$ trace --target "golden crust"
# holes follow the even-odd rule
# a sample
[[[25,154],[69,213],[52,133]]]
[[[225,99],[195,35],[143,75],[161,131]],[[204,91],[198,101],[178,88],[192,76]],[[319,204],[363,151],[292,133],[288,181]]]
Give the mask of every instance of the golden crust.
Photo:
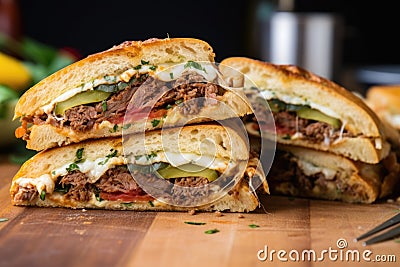
[[[329,80],[319,76],[311,72],[294,65],[279,65],[254,59],[243,57],[231,57],[223,60],[220,64],[236,68],[247,76],[260,90],[269,89],[264,87],[271,86],[279,86],[281,87],[272,89],[283,90],[287,93],[293,95],[307,95],[307,99],[317,99],[320,104],[324,103],[338,114],[343,121],[348,121],[348,127],[354,126],[354,129],[349,129],[356,134],[363,134],[369,137],[382,137],[384,134],[380,121],[376,114],[366,105],[362,99],[343,87]],[[271,83],[267,82],[271,79]]]

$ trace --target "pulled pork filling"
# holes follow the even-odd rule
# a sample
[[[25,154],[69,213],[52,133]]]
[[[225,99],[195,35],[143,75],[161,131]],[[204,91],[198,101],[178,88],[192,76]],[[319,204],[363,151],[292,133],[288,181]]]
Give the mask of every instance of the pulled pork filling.
[[[215,104],[217,99],[225,93],[225,89],[215,84],[207,82],[204,77],[195,72],[187,71],[179,78],[169,82],[165,82],[154,78],[146,74],[137,74],[119,91],[115,88],[119,88],[118,84],[102,85],[103,89],[97,90],[109,90],[104,87],[111,87],[113,93],[105,100],[100,102],[78,105],[67,109],[62,117],[58,118],[54,113],[29,116],[24,116],[21,120],[23,133],[22,137],[25,141],[29,139],[29,135],[28,124],[34,124],[38,125],[45,124],[50,124],[57,127],[69,127],[73,130],[82,132],[90,130],[97,125],[104,121],[108,121],[115,124],[122,124],[125,114],[128,114],[133,121],[144,118],[134,114],[141,113],[147,113],[149,118],[159,118],[164,116],[171,107],[178,106],[181,113],[185,115],[196,114],[207,104]]]

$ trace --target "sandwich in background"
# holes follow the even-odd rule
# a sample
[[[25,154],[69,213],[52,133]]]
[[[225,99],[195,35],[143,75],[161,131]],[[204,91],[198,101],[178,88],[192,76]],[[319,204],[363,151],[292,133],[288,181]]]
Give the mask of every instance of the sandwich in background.
[[[390,153],[390,145],[384,132],[381,122],[375,113],[358,97],[344,88],[333,82],[318,76],[308,71],[292,65],[278,65],[253,59],[241,57],[226,58],[220,63],[220,68],[224,74],[224,66],[232,67],[245,75],[245,92],[252,103],[257,103],[259,99],[267,101],[272,112],[276,130],[276,135],[268,129],[254,129],[258,131],[265,131],[276,138],[277,143],[296,145],[334,153],[351,159],[373,164],[378,163]],[[262,128],[264,121],[259,121]]]
[[[14,178],[10,190],[13,205],[29,206],[129,210],[156,210],[160,211],[185,210],[248,212],[257,208],[260,204],[255,191],[251,186],[254,179],[261,182],[260,190],[268,191],[268,185],[257,158],[249,157],[249,146],[232,128],[211,124],[205,124],[149,131],[145,135],[135,134],[122,138],[116,137],[82,141],[82,142],[39,152],[22,166]],[[227,184],[217,183],[221,180]],[[152,190],[153,194],[145,193]]]
[[[399,131],[400,131],[400,85],[377,85],[371,87],[367,89],[365,101],[376,113],[382,120],[386,122]]]
[[[378,199],[390,196],[398,191],[400,172],[400,166],[398,162],[399,140],[396,135],[361,99],[341,86],[296,66],[288,65],[277,65],[248,58],[227,58],[221,62],[220,69],[224,72],[223,68],[224,64],[244,73],[245,77],[244,89],[251,103],[257,107],[262,107],[256,104],[266,100],[271,110],[262,110],[257,113],[273,114],[269,116],[260,116],[256,118],[251,115],[245,118],[247,131],[258,138],[263,132],[267,138],[275,137],[278,143],[275,158],[267,177],[271,192],[277,194],[360,203],[372,203]],[[263,127],[263,124],[275,121],[276,136],[269,127]]]
[[[27,148],[38,151],[94,138],[121,136],[123,131],[127,133],[134,133],[166,127],[172,127],[189,123],[194,124],[212,120],[221,120],[250,114],[251,110],[242,91],[233,89],[234,84],[221,84],[225,81],[214,63],[215,55],[211,46],[204,41],[192,38],[168,38],[126,42],[105,51],[91,55],[56,72],[38,83],[23,94],[16,105],[14,119],[20,118],[21,126],[16,131],[16,137],[21,138],[27,142]]]

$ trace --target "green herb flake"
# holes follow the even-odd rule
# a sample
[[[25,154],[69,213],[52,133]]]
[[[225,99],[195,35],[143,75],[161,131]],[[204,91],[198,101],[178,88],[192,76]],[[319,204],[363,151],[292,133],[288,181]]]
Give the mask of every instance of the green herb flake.
[[[45,199],[46,191],[44,190],[42,190],[40,196],[40,198],[43,202]]]
[[[175,104],[178,105],[182,103],[183,103],[183,99],[179,99],[175,101]]]
[[[160,121],[161,120],[153,119],[151,122],[152,126],[155,127],[158,125],[159,125]]]
[[[172,108],[173,106],[170,104],[169,103],[166,107],[167,110]]]
[[[96,192],[95,197],[98,202],[100,202],[104,199],[101,198],[99,193],[97,193]]]
[[[82,160],[83,156],[83,154],[84,148],[79,148],[76,153],[76,159],[77,159],[76,163],[78,163]]]
[[[113,127],[112,131],[115,132],[119,131],[118,130],[118,126],[116,123]]]
[[[103,165],[107,163],[110,158],[115,157],[117,156],[118,152],[118,150],[111,149],[111,151],[110,149],[111,153],[107,155],[106,154],[106,159],[103,161],[98,163],[98,165]]]
[[[137,70],[141,69],[142,65],[140,64],[136,66],[135,65],[134,69]]]
[[[209,229],[211,230],[207,230],[203,233],[208,234],[214,234],[220,232],[218,229]]]
[[[144,65],[150,64],[149,63],[149,61],[141,60],[141,64]]]
[[[104,100],[102,102],[102,110],[104,113],[107,109],[107,102],[108,101]]]
[[[171,79],[174,79],[174,75],[171,71],[171,73],[169,73]]]
[[[255,224],[254,224],[247,225],[251,228],[259,228],[260,226]]]
[[[75,170],[79,170],[79,166],[75,163],[71,163],[69,166],[69,167],[66,168],[67,172],[71,172]]]
[[[148,155],[146,155],[146,159],[149,160],[156,157],[158,155],[154,152],[152,152]]]
[[[205,69],[205,68],[202,67],[201,64],[197,63],[199,62],[192,61],[188,61],[184,66],[185,70],[187,68],[193,68],[204,71],[206,73],[207,73]]]
[[[5,222],[9,220],[8,218],[0,218],[0,222]]]
[[[56,175],[56,171],[53,171],[51,172],[54,177]]]
[[[138,156],[134,156],[135,160],[139,160],[143,155],[136,155]]]
[[[154,207],[154,203],[151,201],[148,202],[151,207]]]
[[[124,206],[127,207],[131,207],[132,205],[132,203],[130,202],[128,203],[120,203]]]
[[[158,68],[156,66],[152,66],[148,67],[151,68],[149,69],[154,71]]]
[[[186,221],[183,223],[191,225],[204,225],[207,223],[201,222],[196,222]]]

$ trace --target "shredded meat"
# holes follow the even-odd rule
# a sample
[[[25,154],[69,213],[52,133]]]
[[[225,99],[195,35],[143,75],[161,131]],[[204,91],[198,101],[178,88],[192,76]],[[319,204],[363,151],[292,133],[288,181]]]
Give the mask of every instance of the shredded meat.
[[[38,195],[38,193],[34,185],[29,184],[25,187],[20,186],[19,185],[18,190],[14,197],[14,201],[17,202],[22,202],[27,201],[29,202],[34,200]]]
[[[90,183],[88,183],[88,177],[83,173],[79,171],[73,171],[61,178],[60,182],[63,186],[66,185],[71,185],[70,190],[66,193],[66,197],[77,201],[89,201],[92,194],[92,188]]]
[[[120,166],[107,170],[105,174],[104,173],[96,183],[96,187],[101,190],[105,192],[122,192],[126,193],[130,191],[140,191],[140,193],[144,193],[140,187],[139,187],[126,167],[122,167]]]

